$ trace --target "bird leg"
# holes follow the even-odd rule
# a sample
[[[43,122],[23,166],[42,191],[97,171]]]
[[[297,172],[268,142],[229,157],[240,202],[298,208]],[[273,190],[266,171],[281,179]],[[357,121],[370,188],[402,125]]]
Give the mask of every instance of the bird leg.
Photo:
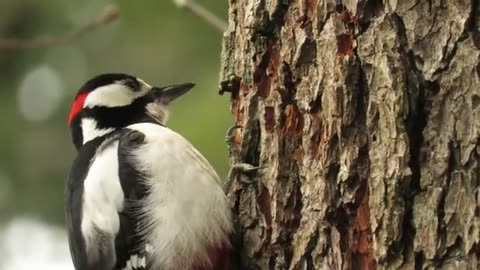
[[[265,168],[267,166],[255,166],[248,163],[243,162],[239,162],[235,154],[235,145],[234,138],[235,140],[234,132],[238,129],[243,129],[243,126],[235,125],[228,130],[226,136],[226,141],[230,156],[233,160],[233,165],[231,167],[224,185],[224,191],[227,193],[235,179],[238,178],[239,182],[245,184],[252,184],[255,182],[254,177],[258,170]]]

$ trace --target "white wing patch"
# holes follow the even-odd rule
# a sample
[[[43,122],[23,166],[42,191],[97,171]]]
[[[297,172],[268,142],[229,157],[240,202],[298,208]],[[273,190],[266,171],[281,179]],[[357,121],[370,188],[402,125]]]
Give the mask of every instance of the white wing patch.
[[[118,174],[118,154],[117,156],[118,141],[108,143],[110,144],[100,149],[91,165],[84,183],[83,204],[83,215],[81,227],[86,243],[86,251],[95,250],[94,247],[99,244],[96,233],[100,230],[104,233],[111,237],[111,246],[119,229],[119,221],[118,212],[122,211],[124,196]],[[91,254],[93,258],[97,254]]]
[[[126,266],[122,269],[125,270],[129,270],[146,269],[147,265],[147,262],[146,253],[149,253],[149,248],[151,248],[149,244],[146,244],[144,250],[145,252],[143,256],[141,255],[134,255],[130,256],[130,259],[126,262]]]
[[[125,270],[132,270],[132,265],[130,260],[128,262],[127,260],[126,266],[122,269]]]
[[[176,269],[180,265],[185,269],[189,269],[193,264],[207,266],[211,264],[207,251],[207,247],[212,247],[225,242],[232,227],[230,211],[225,194],[219,183],[219,178],[211,166],[201,154],[183,137],[167,128],[153,124],[143,123],[129,126],[126,128],[141,131],[145,136],[145,143],[133,152],[134,161],[141,170],[148,176],[145,183],[149,188],[149,194],[144,200],[145,216],[149,225],[145,230],[144,238],[149,240],[152,252],[152,266],[167,270]]]

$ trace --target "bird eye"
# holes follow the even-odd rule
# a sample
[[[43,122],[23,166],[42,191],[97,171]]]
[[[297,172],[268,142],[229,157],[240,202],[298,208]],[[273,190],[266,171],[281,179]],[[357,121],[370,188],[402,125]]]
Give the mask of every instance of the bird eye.
[[[138,81],[130,80],[126,80],[122,83],[133,91],[138,91],[139,89],[139,85]]]

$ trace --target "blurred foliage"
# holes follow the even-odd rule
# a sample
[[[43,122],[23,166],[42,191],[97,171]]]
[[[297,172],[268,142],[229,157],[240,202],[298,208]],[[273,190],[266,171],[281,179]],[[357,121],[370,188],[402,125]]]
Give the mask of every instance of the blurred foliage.
[[[169,126],[186,137],[206,156],[222,177],[226,176],[228,159],[224,139],[225,133],[232,121],[229,111],[228,97],[217,94],[221,34],[188,11],[179,9],[170,1],[130,1],[122,0],[114,2],[120,9],[120,18],[112,23],[90,33],[72,44],[47,48],[0,51],[0,113],[2,130],[0,134],[0,221],[15,215],[26,215],[38,217],[50,222],[63,223],[63,187],[75,154],[66,122],[69,107],[78,88],[88,79],[99,73],[120,72],[133,74],[153,85],[164,85],[189,81],[196,82],[196,88],[173,105]],[[15,1],[8,0],[0,2],[0,36],[26,38],[45,34],[58,35],[72,30],[98,16],[109,2],[101,1],[70,1],[52,0],[48,2],[32,0]],[[46,119],[31,121],[19,109],[21,102],[28,109],[37,107],[36,102],[44,102],[41,95],[48,92],[49,82],[38,83],[38,89],[31,91],[21,99],[19,93],[22,83],[29,74],[38,69],[48,70],[57,77],[61,86],[60,101],[47,106],[55,106]],[[226,20],[227,1],[209,0],[196,0]]]

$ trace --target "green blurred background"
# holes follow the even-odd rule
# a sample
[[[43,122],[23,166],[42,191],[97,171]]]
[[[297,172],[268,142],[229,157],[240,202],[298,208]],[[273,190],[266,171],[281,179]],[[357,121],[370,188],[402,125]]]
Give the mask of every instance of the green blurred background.
[[[0,142],[0,221],[4,224],[14,217],[25,216],[53,225],[63,226],[63,186],[75,153],[70,141],[70,135],[66,123],[69,107],[77,90],[86,80],[99,73],[112,72],[121,72],[133,74],[153,85],[164,85],[191,81],[197,84],[196,88],[173,105],[169,126],[186,137],[206,156],[222,177],[226,176],[228,160],[224,136],[232,122],[228,96],[218,96],[218,73],[222,34],[188,11],[176,7],[172,1],[113,1],[119,10],[120,18],[89,33],[73,43],[45,48],[9,50],[0,50],[0,111],[1,123]],[[22,0],[2,0],[0,4],[0,37],[29,38],[44,34],[59,35],[77,28],[101,14],[105,6],[111,2],[104,1]],[[226,21],[227,1],[213,0],[196,0]]]

